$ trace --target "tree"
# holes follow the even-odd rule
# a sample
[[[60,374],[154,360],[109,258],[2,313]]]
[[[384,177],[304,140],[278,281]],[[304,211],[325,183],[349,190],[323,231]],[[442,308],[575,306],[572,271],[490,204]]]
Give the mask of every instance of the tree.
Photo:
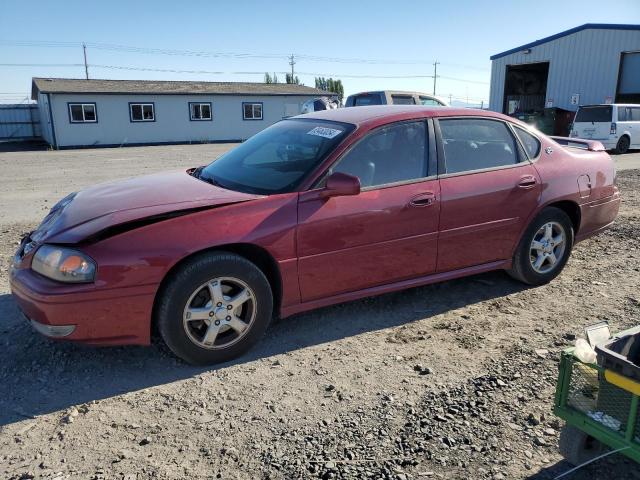
[[[288,84],[292,84],[303,85],[300,81],[298,76],[292,76],[291,74],[287,73],[286,76],[286,83]]]
[[[344,94],[344,89],[341,80],[337,79],[321,77],[315,77],[315,86],[319,89],[337,94],[340,103],[341,105],[343,100]]]
[[[264,76],[264,83],[269,84],[277,84],[278,82],[278,78],[276,73],[272,74],[274,75],[272,77],[267,71]]]

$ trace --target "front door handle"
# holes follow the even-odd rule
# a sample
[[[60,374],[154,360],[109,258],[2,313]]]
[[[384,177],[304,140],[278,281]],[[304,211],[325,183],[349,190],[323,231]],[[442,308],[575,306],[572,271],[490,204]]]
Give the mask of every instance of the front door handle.
[[[410,201],[409,205],[411,206],[422,207],[432,205],[435,201],[436,197],[433,192],[427,192],[416,195]]]
[[[517,185],[520,188],[529,189],[533,187],[537,184],[537,180],[534,176],[528,175],[520,178]]]

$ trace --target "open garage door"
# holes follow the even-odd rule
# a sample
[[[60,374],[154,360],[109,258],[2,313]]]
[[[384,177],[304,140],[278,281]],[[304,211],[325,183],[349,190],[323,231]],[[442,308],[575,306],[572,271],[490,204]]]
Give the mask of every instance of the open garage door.
[[[621,57],[617,89],[616,96],[616,103],[640,103],[640,52],[622,52]]]
[[[529,64],[511,65],[506,66],[505,84],[503,104],[503,113],[510,115],[521,114],[532,114],[542,112],[545,106],[545,101],[549,68],[549,61]]]

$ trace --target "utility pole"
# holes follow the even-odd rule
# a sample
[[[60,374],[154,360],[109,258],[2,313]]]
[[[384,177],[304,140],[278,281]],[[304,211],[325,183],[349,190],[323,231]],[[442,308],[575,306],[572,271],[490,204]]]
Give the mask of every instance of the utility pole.
[[[433,88],[433,95],[436,95],[436,88],[437,70],[437,65],[440,63],[436,60],[434,63],[434,70],[433,81],[434,79]]]
[[[84,42],[82,45],[83,49],[84,61],[85,72],[85,76],[87,80],[89,79],[89,75],[87,62],[86,45]]]
[[[452,94],[449,94],[449,105],[451,105],[452,99]]]
[[[291,81],[293,84],[294,72],[294,67],[295,63],[294,56],[292,53],[291,56],[289,58],[289,63],[291,67]]]

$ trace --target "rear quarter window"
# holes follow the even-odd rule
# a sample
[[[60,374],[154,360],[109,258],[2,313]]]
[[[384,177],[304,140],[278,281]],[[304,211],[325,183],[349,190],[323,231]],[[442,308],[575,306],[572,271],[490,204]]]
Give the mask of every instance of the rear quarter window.
[[[426,106],[442,106],[444,105],[440,102],[434,99],[420,96],[420,101],[421,105]]]
[[[535,136],[524,130],[519,127],[513,127],[518,137],[523,145],[526,152],[529,158],[532,159],[538,156],[541,148],[541,143]]]
[[[612,122],[612,106],[595,106],[593,107],[580,107],[576,115],[575,119],[575,123],[588,122]]]

